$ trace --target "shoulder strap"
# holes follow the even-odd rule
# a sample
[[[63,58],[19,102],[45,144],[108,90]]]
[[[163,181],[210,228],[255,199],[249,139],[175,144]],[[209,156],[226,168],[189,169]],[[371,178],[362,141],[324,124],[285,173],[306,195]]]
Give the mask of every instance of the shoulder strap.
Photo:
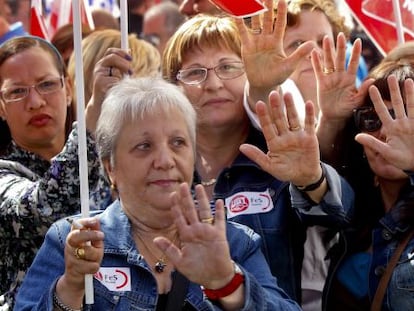
[[[189,280],[187,278],[177,271],[174,271],[172,279],[172,286],[171,290],[168,295],[167,305],[165,311],[173,311],[182,310],[185,298],[187,294],[189,284]]]
[[[380,311],[382,308],[382,302],[390,279],[393,271],[402,253],[414,234],[414,230],[412,228],[406,235],[404,239],[400,242],[387,266],[385,271],[381,278],[373,299],[371,306],[371,311]]]

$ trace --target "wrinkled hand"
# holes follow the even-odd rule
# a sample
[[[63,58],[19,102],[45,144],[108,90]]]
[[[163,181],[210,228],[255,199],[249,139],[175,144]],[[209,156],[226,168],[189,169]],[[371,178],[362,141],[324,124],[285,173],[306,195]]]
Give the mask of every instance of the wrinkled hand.
[[[103,253],[104,243],[103,244],[104,235],[100,228],[99,220],[95,218],[86,218],[77,221],[85,227],[81,229],[72,228],[72,230],[67,236],[65,248],[65,272],[62,278],[64,279],[67,291],[71,290],[75,291],[83,291],[84,287],[84,276],[87,274],[93,274],[98,271],[103,257]],[[81,256],[83,258],[77,258],[76,253],[77,248],[84,249],[84,256]],[[78,252],[81,255],[83,254]]]
[[[340,33],[337,38],[336,51],[331,39],[326,36],[323,40],[322,58],[316,50],[312,50],[311,57],[312,63],[317,81],[318,103],[322,122],[330,122],[335,123],[340,122],[344,122],[352,115],[353,109],[360,106],[368,92],[369,87],[373,81],[372,79],[367,80],[362,83],[359,89],[357,89],[355,83],[357,77],[357,73],[362,47],[361,39],[358,39],[354,42],[348,67],[346,69],[346,39],[343,33]]]
[[[268,9],[262,16],[258,15],[251,17],[251,30],[245,25],[243,19],[234,19],[239,31],[242,43],[241,52],[250,88],[249,95],[264,94],[264,98],[253,97],[253,100],[262,99],[264,100],[271,90],[285,81],[292,73],[301,60],[308,55],[312,49],[312,43],[308,42],[299,47],[295,52],[288,56],[284,53],[283,41],[287,19],[287,6],[284,0],[278,1],[276,21],[274,18],[273,0],[266,0],[265,4]],[[254,29],[261,29],[261,32],[256,34]]]
[[[289,181],[296,185],[306,185],[311,184],[320,178],[321,172],[318,141],[315,132],[315,123],[314,108],[311,102],[306,102],[306,108],[305,125],[302,130],[299,119],[292,98],[290,94],[285,94],[284,99],[284,105],[276,90],[269,95],[269,106],[262,102],[258,102],[256,106],[257,112],[264,135],[266,139],[268,150],[266,155],[259,149],[253,145],[245,144],[241,145],[240,150],[253,161],[254,161],[264,170],[278,179],[284,181]]]
[[[132,73],[131,60],[131,56],[125,51],[119,48],[109,48],[105,53],[102,59],[97,62],[94,68],[94,78],[92,96],[87,105],[86,110],[86,128],[92,133],[94,133],[96,127],[96,123],[99,117],[101,106],[108,90],[122,79],[124,75]]]
[[[196,196],[198,204],[198,208],[196,208],[191,193],[187,184],[183,182],[178,191],[173,193],[171,197],[173,204],[172,209],[179,238],[181,242],[181,248],[176,247],[171,241],[163,237],[158,237],[153,241],[165,254],[178,270],[191,281],[204,286],[204,287],[213,289],[222,287],[229,282],[234,274],[233,266],[231,261],[229,247],[226,235],[226,229],[224,208],[224,204],[222,200],[218,200],[216,204],[216,212],[214,218],[214,223],[210,224],[202,221],[213,217],[207,196],[202,185],[196,185]]]
[[[414,84],[412,79],[405,80],[404,85],[406,104],[406,111],[404,105],[397,78],[392,75],[387,79],[390,92],[392,105],[395,115],[395,119],[392,118],[378,90],[375,86],[370,86],[369,93],[376,111],[382,123],[381,133],[387,137],[385,141],[366,133],[361,133],[356,136],[356,140],[365,147],[373,149],[380,154],[387,161],[397,167],[404,170],[414,171]]]

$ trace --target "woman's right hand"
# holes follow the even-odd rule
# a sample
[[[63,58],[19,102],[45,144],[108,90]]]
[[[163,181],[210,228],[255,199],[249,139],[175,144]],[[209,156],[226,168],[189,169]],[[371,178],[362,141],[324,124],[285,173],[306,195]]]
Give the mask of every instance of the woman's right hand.
[[[65,271],[63,275],[59,280],[56,286],[56,295],[62,303],[75,309],[79,309],[83,299],[85,283],[84,284],[85,275],[90,274],[94,274],[98,271],[103,257],[104,241],[104,234],[100,229],[100,224],[98,219],[94,218],[85,218],[76,221],[83,227],[79,230],[73,225],[71,230],[66,239],[66,243],[64,252],[65,260]]]
[[[132,73],[131,60],[132,62],[131,56],[126,51],[119,48],[109,48],[106,52],[102,59],[97,62],[94,69],[94,78],[92,95],[86,107],[85,115],[86,119],[86,128],[92,133],[94,133],[96,128],[96,124],[100,114],[102,104],[108,90],[122,79],[126,75],[131,75]]]

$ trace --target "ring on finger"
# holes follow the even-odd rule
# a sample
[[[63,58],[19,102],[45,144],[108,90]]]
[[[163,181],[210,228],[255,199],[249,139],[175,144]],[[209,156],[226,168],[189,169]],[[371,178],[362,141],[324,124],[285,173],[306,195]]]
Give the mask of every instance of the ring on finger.
[[[108,76],[111,76],[109,77],[113,76],[113,67],[111,66],[110,65],[109,70]]]
[[[299,126],[290,127],[290,130],[293,131],[297,131],[301,129],[302,128],[298,125]]]
[[[85,249],[81,247],[78,247],[76,248],[74,253],[76,258],[79,259],[83,259],[81,260],[85,259]]]
[[[258,29],[253,29],[252,28],[251,33],[255,35],[261,34],[262,30],[261,28],[256,28]]]
[[[328,68],[324,67],[323,69],[323,73],[326,74],[330,74],[336,71],[336,69],[334,68]]]
[[[211,217],[207,218],[201,219],[201,222],[204,223],[209,224],[213,224],[214,222],[214,217]]]

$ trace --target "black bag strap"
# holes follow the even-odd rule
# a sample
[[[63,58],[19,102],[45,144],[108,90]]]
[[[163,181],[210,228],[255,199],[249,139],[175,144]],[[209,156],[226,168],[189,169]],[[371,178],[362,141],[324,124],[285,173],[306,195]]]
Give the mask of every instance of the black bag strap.
[[[167,305],[165,311],[173,311],[182,310],[184,303],[188,290],[189,284],[189,280],[183,275],[177,271],[174,271],[172,278],[172,286],[171,290],[168,295]]]

